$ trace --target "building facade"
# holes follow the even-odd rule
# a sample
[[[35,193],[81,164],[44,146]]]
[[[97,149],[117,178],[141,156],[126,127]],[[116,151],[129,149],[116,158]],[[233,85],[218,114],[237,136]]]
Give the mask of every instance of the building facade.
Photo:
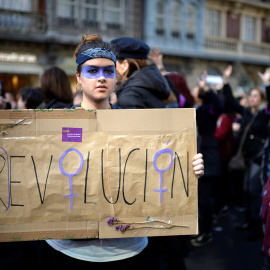
[[[230,64],[234,66],[234,72],[232,78],[232,86],[236,89],[247,91],[252,86],[260,83],[257,71],[263,72],[266,67],[270,66],[270,1],[236,0],[227,0],[223,1],[215,0],[149,0],[145,2],[145,18],[144,39],[151,47],[155,47],[158,43],[163,56],[164,63],[168,71],[173,71],[180,72],[185,75],[191,88],[197,83],[197,77],[201,76],[204,70],[207,70],[210,75],[222,75],[223,70]]]
[[[221,75],[225,67],[229,64],[234,66],[232,81],[233,88],[247,91],[250,86],[261,83],[256,71],[263,72],[270,64],[270,0],[263,0],[121,0],[0,0],[0,78],[6,89],[17,94],[20,88],[27,85],[39,86],[40,77],[44,70],[52,66],[58,66],[66,71],[69,77],[74,91],[76,82],[75,77],[76,66],[73,57],[74,50],[85,33],[99,33],[106,41],[123,36],[132,36],[143,40],[151,47],[159,46],[167,70],[180,72],[186,76],[190,89],[195,85],[199,76],[207,69],[210,75]]]
[[[35,86],[39,86],[40,78],[44,70],[52,66],[57,66],[65,70],[69,77],[73,90],[75,90],[76,80],[75,78],[76,66],[73,54],[76,47],[80,42],[83,34],[100,34],[106,42],[121,36],[134,36],[138,38],[142,38],[142,1],[118,0],[18,0],[0,0],[0,79],[8,91],[13,91],[16,95],[20,88],[27,85]]]

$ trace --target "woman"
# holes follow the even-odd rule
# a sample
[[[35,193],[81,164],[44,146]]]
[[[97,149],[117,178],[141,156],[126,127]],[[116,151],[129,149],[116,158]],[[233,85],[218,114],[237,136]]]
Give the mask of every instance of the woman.
[[[3,84],[0,80],[0,110],[7,109],[11,109],[11,105],[9,101],[6,99],[5,94],[6,92]]]
[[[262,185],[260,182],[260,169],[262,158],[264,144],[267,137],[267,126],[269,119],[269,114],[267,105],[269,104],[270,94],[270,69],[266,69],[265,74],[258,73],[266,87],[267,99],[266,103],[265,93],[260,88],[256,87],[251,88],[248,98],[249,103],[249,107],[241,106],[232,95],[232,91],[228,81],[232,71],[232,67],[228,66],[223,75],[224,84],[223,93],[232,109],[237,113],[238,113],[242,116],[240,130],[236,142],[238,146],[246,126],[253,120],[249,129],[248,130],[243,143],[242,151],[245,161],[247,170],[245,170],[243,179],[242,186],[246,201],[246,216],[247,222],[242,229],[246,228],[250,231],[246,240],[255,240],[262,235],[261,228],[260,213],[261,199]]]
[[[56,109],[63,108],[68,108],[72,106],[73,100],[73,96],[69,80],[67,75],[64,70],[57,67],[53,67],[46,70],[43,74],[41,78],[41,92],[44,100],[45,101],[38,106],[39,109],[47,109],[52,108]]]
[[[200,180],[198,184],[199,221],[199,236],[192,241],[193,246],[202,246],[212,241],[212,219],[214,203],[213,190],[215,181],[218,181],[221,173],[221,163],[218,144],[215,137],[216,122],[219,116],[224,110],[224,106],[221,100],[217,94],[207,86],[206,81],[207,74],[205,71],[202,80],[198,79],[199,85],[195,86],[192,93],[195,101],[197,126],[198,130],[198,149],[203,154],[205,166],[205,174]]]
[[[115,268],[113,269],[135,269],[144,267],[142,256],[145,256],[143,250],[146,248],[148,240],[145,236],[141,238],[111,239],[79,240],[46,240],[51,247],[45,247],[47,256],[47,260],[51,263],[50,267],[61,268],[66,268],[70,269],[78,266],[91,267],[94,269],[102,269],[107,265]],[[116,61],[115,53],[112,47],[107,43],[102,40],[100,36],[96,35],[84,35],[81,43],[76,49],[74,54],[77,64],[77,69],[76,74],[78,85],[78,90],[81,90],[83,94],[83,99],[81,104],[76,106],[94,110],[109,109],[117,109],[117,107],[109,103],[110,94],[115,90],[117,78]],[[197,154],[194,158],[193,166],[195,174],[200,177],[203,173],[203,162],[201,154]],[[102,262],[106,264],[100,264],[97,262]]]
[[[216,185],[215,190],[218,195],[215,201],[215,206],[214,210],[216,218],[224,214],[229,210],[229,206],[231,197],[231,180],[229,176],[228,167],[229,162],[233,154],[234,144],[234,140],[232,127],[234,119],[234,113],[232,109],[227,105],[227,102],[219,87],[218,86],[217,90],[220,97],[224,104],[225,110],[218,118],[215,133],[215,137],[219,145],[219,150],[221,161],[222,169],[222,173],[218,181],[215,181]],[[222,89],[223,85],[220,86]]]
[[[171,91],[167,82],[160,72],[155,64],[149,65],[147,58],[150,50],[149,46],[140,40],[130,37],[123,37],[110,41],[118,49],[117,64],[117,69],[122,77],[121,84],[116,88],[117,102],[118,106],[124,109],[164,108],[165,108],[165,104],[164,100],[167,100],[170,95],[170,91]]]
[[[159,47],[152,47],[148,55],[148,59],[152,60],[157,66],[162,75],[165,77],[172,91],[171,96],[174,96],[176,100],[176,106],[174,107],[186,108],[190,108],[195,105],[194,104],[194,98],[192,95],[185,78],[183,75],[177,72],[167,72],[163,64],[163,56],[160,52],[160,51]],[[172,102],[169,98],[167,101],[171,103],[166,104],[168,108],[169,107],[173,107],[174,100]]]
[[[35,109],[43,102],[43,98],[41,93],[40,88],[27,86],[22,88],[21,88],[19,92],[18,107],[18,109]]]

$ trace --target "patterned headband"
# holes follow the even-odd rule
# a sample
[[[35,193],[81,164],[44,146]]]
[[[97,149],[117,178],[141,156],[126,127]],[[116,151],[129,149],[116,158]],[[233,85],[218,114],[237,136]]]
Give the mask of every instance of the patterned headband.
[[[112,60],[115,64],[116,66],[116,57],[114,53],[111,50],[103,48],[91,48],[87,50],[78,55],[77,60],[76,58],[77,67],[81,64],[90,59],[99,58],[106,58]]]

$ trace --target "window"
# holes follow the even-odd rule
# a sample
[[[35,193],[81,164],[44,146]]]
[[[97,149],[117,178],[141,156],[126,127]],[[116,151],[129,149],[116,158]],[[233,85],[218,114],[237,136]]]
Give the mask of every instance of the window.
[[[1,27],[4,27],[11,28],[14,30],[28,30],[32,27],[31,22],[30,14],[31,8],[31,0],[0,0],[0,8],[5,10],[5,12],[2,12],[0,16],[0,21]]]
[[[178,1],[173,1],[171,7],[171,33],[172,37],[176,38],[180,37],[180,27],[181,9],[181,3]]]
[[[215,10],[209,10],[208,13],[208,20],[207,24],[208,28],[208,35],[214,37],[218,37],[220,33],[220,15],[219,11]]]
[[[100,13],[100,1],[96,0],[84,0],[82,3],[81,14],[81,18],[84,25],[88,26],[97,27],[99,26],[98,21],[99,23]]]
[[[105,18],[106,25],[108,29],[118,29],[118,31],[121,27],[121,19],[124,13],[124,12],[123,8],[120,7],[124,5],[121,5],[122,0],[106,0],[105,7],[105,15],[104,20]]]
[[[0,8],[3,9],[10,10],[27,11],[31,11],[31,0],[0,0]]]
[[[58,23],[63,24],[74,24],[75,20],[75,8],[76,0],[58,0],[56,4],[56,12],[58,20]]]
[[[190,4],[187,6],[186,27],[187,38],[191,40],[195,38],[196,31],[197,13],[197,9],[195,5],[194,4]]]
[[[156,3],[156,34],[159,35],[164,35],[165,31],[165,21],[166,23],[165,9],[166,5],[165,5],[164,1],[160,0],[157,0]]]
[[[245,18],[244,36],[244,39],[245,41],[254,42],[255,38],[255,19],[253,17],[248,16],[246,17]]]
[[[76,21],[79,25],[95,27],[103,29],[121,29],[124,24],[124,15],[125,0],[57,0],[57,18],[59,23],[64,24],[74,24]]]

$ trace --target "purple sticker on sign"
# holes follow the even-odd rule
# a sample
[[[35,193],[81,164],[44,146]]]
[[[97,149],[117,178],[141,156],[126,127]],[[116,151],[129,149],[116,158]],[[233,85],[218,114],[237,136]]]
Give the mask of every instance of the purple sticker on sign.
[[[82,142],[82,128],[73,128],[63,127],[62,130],[62,142]]]

